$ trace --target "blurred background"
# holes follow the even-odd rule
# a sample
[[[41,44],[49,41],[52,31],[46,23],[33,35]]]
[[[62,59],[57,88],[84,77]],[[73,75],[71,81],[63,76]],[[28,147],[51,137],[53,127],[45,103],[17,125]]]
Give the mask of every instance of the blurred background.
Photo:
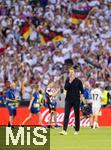
[[[25,103],[29,101],[32,90],[33,84],[39,84],[42,93],[44,96],[44,92],[48,84],[53,81],[61,88],[61,92],[57,99],[58,103],[58,107],[64,107],[64,102],[63,100],[65,96],[64,87],[64,82],[67,76],[67,72],[69,66],[74,66],[76,72],[76,76],[84,82],[88,80],[92,86],[95,82],[99,82],[104,95],[105,96],[104,92],[107,92],[106,102],[105,107],[111,107],[111,39],[111,0],[53,0],[0,0],[0,95],[2,96],[8,87],[10,82],[16,82],[18,94],[19,94],[21,98],[21,102]]]

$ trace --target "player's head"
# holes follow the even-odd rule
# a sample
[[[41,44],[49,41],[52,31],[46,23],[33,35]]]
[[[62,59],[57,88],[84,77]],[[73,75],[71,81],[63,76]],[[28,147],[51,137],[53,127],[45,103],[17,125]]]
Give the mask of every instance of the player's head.
[[[90,83],[87,81],[85,81],[84,84],[85,88],[86,88],[90,89],[91,87]]]
[[[39,85],[34,85],[34,89],[35,91],[39,91]]]
[[[54,82],[52,82],[48,84],[48,88],[50,88],[54,87]]]
[[[15,89],[16,85],[14,82],[11,82],[10,84],[10,88],[13,89]]]
[[[75,71],[73,67],[70,67],[69,70],[69,74],[70,76],[74,76],[75,78]]]
[[[96,82],[98,83],[95,83],[94,87],[97,88],[101,87],[100,86],[100,83]]]
[[[107,86],[105,86],[105,90],[109,90],[109,87]]]

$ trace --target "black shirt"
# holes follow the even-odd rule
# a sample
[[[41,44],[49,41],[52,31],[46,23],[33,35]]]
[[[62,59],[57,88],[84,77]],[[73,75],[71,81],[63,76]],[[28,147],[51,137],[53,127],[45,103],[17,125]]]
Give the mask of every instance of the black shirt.
[[[66,97],[66,101],[72,101],[70,102],[74,101],[78,101],[79,98],[80,100],[80,93],[83,94],[83,85],[81,81],[82,80],[80,80],[77,78],[74,79],[70,84],[69,79],[68,77],[65,84],[65,87],[64,87],[67,92]]]

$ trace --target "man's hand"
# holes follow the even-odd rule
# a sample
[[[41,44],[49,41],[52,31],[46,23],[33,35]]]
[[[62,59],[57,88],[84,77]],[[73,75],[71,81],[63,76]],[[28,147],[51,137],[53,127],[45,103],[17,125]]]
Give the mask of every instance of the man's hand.
[[[81,93],[80,98],[80,99],[86,106],[86,101],[83,95]]]
[[[20,98],[18,96],[14,98],[18,100]]]

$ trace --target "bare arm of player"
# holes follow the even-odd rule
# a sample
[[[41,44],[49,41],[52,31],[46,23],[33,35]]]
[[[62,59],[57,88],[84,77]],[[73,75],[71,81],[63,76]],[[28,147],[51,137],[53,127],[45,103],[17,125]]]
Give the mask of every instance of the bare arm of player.
[[[47,89],[46,91],[51,97],[52,93],[52,92]]]
[[[34,97],[32,97],[32,100],[31,98],[30,103],[28,108],[30,111],[33,101],[34,101]]]
[[[13,100],[8,98],[6,98],[6,101],[13,102],[17,102],[18,100],[17,99]]]
[[[55,97],[60,91],[60,88],[59,88],[55,91],[57,92],[55,92],[51,95]]]

